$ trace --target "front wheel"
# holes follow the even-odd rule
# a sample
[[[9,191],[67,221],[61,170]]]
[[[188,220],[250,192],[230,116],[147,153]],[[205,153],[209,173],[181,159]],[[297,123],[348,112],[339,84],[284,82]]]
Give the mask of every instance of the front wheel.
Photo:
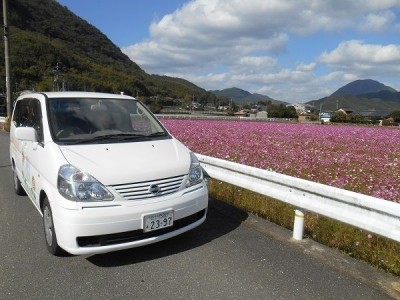
[[[14,166],[13,171],[13,176],[14,186],[14,190],[16,194],[22,196],[26,195],[24,188],[22,186],[17,174],[16,168]]]
[[[49,202],[47,198],[44,199],[43,208],[43,219],[44,231],[46,243],[47,248],[50,253],[56,256],[59,256],[63,254],[63,250],[60,248],[57,242],[57,239],[54,227],[52,212]]]

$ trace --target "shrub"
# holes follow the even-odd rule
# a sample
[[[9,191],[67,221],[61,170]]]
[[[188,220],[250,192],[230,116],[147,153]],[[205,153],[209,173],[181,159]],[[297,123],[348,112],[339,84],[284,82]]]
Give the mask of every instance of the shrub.
[[[10,131],[10,127],[11,119],[8,117],[6,117],[5,122],[3,126],[3,129],[8,132]]]

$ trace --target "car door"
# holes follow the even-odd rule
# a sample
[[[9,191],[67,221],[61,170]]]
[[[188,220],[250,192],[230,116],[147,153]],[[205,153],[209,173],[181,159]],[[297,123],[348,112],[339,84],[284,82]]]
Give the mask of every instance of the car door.
[[[25,127],[29,126],[29,100],[23,99],[16,102],[14,110],[12,122],[11,127],[11,131],[10,138],[11,136],[10,145],[10,151],[13,158],[14,163],[16,172],[21,180],[22,185],[26,188],[26,184],[22,173],[23,171],[23,167],[25,159],[24,155],[27,142],[19,140],[15,137],[15,129],[18,127]]]
[[[41,180],[41,176],[40,169],[41,163],[45,163],[46,159],[44,153],[43,124],[41,104],[38,99],[24,99],[24,105],[27,112],[26,117],[23,122],[23,125],[27,127],[32,127],[36,130],[37,142],[26,141],[22,141],[20,146],[21,152],[21,168],[22,178],[26,192],[39,208],[39,197],[38,180]]]

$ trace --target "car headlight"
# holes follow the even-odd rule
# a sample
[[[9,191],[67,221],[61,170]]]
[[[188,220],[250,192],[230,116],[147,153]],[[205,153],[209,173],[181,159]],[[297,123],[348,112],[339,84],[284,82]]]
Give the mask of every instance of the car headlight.
[[[73,201],[89,201],[110,201],[114,199],[114,197],[104,186],[88,173],[83,172],[71,165],[65,165],[60,168],[58,175],[58,191],[67,199]]]
[[[202,169],[198,160],[196,156],[191,151],[190,155],[191,161],[188,177],[186,184],[186,187],[188,187],[201,183],[203,179],[203,174]]]

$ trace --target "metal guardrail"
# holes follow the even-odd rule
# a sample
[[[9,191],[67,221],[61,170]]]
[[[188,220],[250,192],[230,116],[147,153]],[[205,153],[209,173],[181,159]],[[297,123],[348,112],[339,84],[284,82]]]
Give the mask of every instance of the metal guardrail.
[[[304,216],[301,210],[311,211],[365,230],[391,239],[400,242],[400,204],[390,201],[353,192],[269,171],[199,154],[196,154],[203,168],[211,177],[261,194],[290,204],[297,208],[295,215],[293,238],[299,240],[303,237]]]

